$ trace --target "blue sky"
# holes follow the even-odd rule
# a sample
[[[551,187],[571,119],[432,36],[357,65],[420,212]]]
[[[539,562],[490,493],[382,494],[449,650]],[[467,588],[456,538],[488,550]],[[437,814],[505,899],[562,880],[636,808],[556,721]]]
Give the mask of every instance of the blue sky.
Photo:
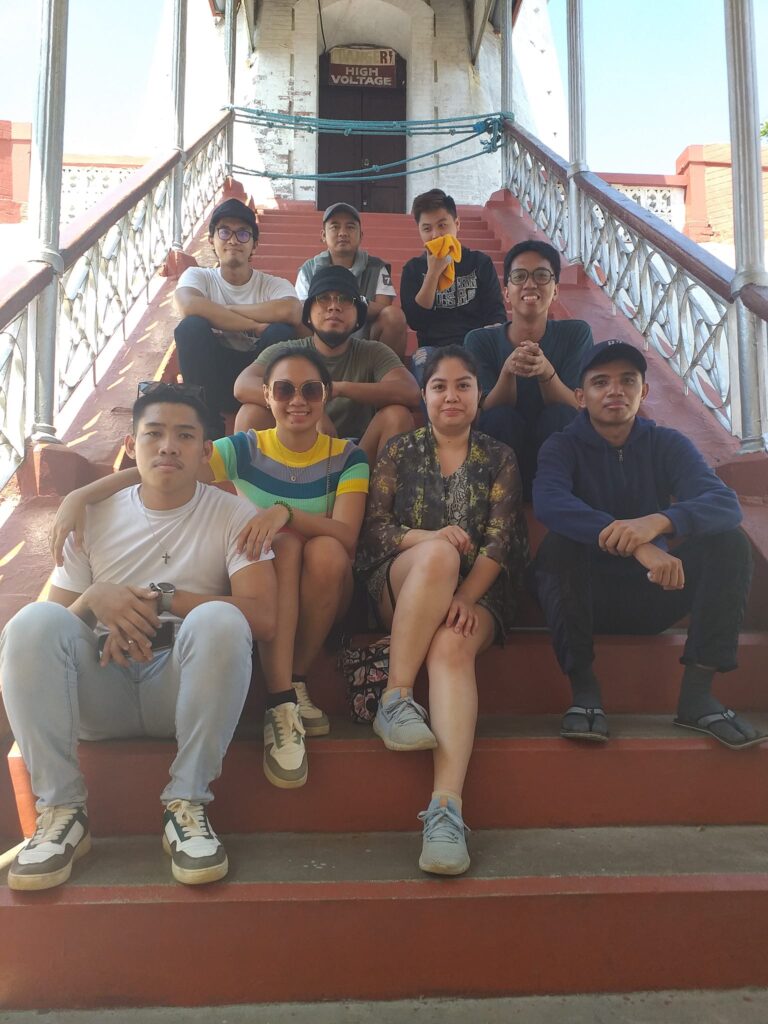
[[[723,0],[583,0],[585,24],[588,160],[593,170],[674,174],[675,159],[688,144],[729,141]],[[143,133],[140,118],[163,0],[70,0],[70,17],[65,148],[68,152],[141,153]],[[32,120],[35,105],[39,0],[0,0],[0,119]],[[755,0],[761,120],[768,118],[768,0]],[[565,61],[565,0],[550,0],[549,7],[559,56]]]
[[[583,0],[585,49],[586,124],[588,165],[595,171],[674,174],[676,158],[687,145],[730,141],[725,44],[724,0]],[[768,120],[768,0],[754,0],[760,120]],[[562,71],[566,84],[566,0],[549,0],[549,11]]]

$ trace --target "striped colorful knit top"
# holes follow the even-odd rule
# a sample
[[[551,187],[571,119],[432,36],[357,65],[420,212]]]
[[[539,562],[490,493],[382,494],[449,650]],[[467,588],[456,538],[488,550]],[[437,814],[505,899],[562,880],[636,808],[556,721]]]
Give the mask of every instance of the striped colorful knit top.
[[[320,515],[331,514],[336,495],[368,492],[369,468],[365,453],[351,441],[319,434],[316,442],[307,452],[295,452],[282,445],[277,436],[276,428],[258,431],[248,430],[215,441],[210,464],[216,482],[231,481],[242,495],[261,508],[271,507],[277,500],[284,501],[297,510]]]

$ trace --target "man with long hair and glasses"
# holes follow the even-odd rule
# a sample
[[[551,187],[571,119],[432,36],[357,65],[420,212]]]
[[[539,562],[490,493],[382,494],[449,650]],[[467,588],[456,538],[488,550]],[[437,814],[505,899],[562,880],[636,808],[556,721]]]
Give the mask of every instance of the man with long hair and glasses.
[[[505,296],[510,313],[506,323],[471,331],[466,337],[465,345],[477,360],[484,403],[479,425],[482,431],[513,448],[517,457],[526,498],[530,496],[538,449],[550,434],[563,429],[576,417],[578,410],[575,390],[579,385],[579,367],[584,356],[593,346],[592,331],[585,321],[572,319],[549,320],[550,309],[557,296],[561,265],[559,253],[549,244],[536,240],[526,240],[509,249],[504,261]]]
[[[197,482],[198,471],[209,459],[213,448],[205,433],[207,412],[197,388],[149,381],[140,385],[125,450],[136,462],[139,482],[88,508],[81,537],[67,538],[47,601],[28,604],[8,623],[0,640],[0,676],[8,718],[30,774],[39,813],[35,835],[16,857],[7,876],[10,888],[21,891],[44,890],[67,881],[74,862],[91,849],[85,784],[77,759],[77,739],[98,740],[141,736],[176,737],[177,751],[161,800],[164,806],[162,837],[176,880],[191,885],[222,879],[229,868],[226,853],[207,817],[211,782],[218,777],[250,684],[252,640],[270,641],[276,628],[276,580],[270,551],[253,561],[240,549],[239,536],[254,514],[249,501]]]
[[[250,261],[258,243],[258,225],[253,210],[236,199],[228,199],[214,210],[209,222],[209,239],[218,265],[214,267],[189,267],[179,278],[174,297],[176,309],[182,319],[174,330],[180,369],[185,382],[205,385],[213,438],[225,434],[223,413],[237,411],[233,391],[234,380],[259,353],[272,344],[301,335],[301,306],[293,286],[286,280],[252,269]]]
[[[373,464],[377,454],[389,438],[413,427],[411,410],[419,406],[419,387],[392,350],[380,342],[360,339],[354,336],[356,330],[365,323],[367,307],[354,274],[343,266],[329,266],[317,271],[311,281],[303,311],[303,323],[313,331],[311,337],[283,343],[275,349],[263,353],[238,377],[234,394],[243,405],[236,420],[237,430],[261,430],[274,426],[274,417],[270,411],[263,387],[266,364],[277,354],[293,348],[315,351],[327,366],[334,385],[319,430],[332,436],[355,439]]]

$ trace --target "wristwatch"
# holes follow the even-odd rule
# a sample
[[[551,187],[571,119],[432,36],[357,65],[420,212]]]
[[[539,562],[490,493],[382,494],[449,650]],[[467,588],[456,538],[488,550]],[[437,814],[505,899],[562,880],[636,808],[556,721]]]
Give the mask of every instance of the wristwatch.
[[[150,589],[160,595],[159,602],[159,612],[171,613],[171,604],[175,595],[176,591],[175,585],[167,582],[162,582],[158,583],[149,583]]]

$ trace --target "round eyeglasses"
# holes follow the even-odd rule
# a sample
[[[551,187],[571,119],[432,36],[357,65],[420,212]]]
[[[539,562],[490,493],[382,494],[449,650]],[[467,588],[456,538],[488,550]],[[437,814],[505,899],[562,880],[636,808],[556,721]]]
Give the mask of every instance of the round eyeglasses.
[[[234,230],[226,226],[220,226],[216,228],[216,233],[219,239],[223,241],[228,241],[234,236],[239,243],[244,244],[254,237],[251,230],[244,228]]]
[[[349,308],[354,304],[355,300],[353,296],[345,294],[335,293],[322,293],[313,298],[322,308],[328,308],[333,305],[343,308]]]
[[[546,268],[540,267],[530,271],[522,268],[518,268],[511,270],[508,276],[508,282],[518,286],[524,284],[530,276],[536,285],[546,285],[555,278],[554,272]]]
[[[310,403],[324,400],[326,389],[321,380],[307,380],[297,387],[294,383],[288,380],[279,379],[270,382],[268,386],[270,395],[273,399],[279,402],[290,402],[299,390],[303,399]]]

